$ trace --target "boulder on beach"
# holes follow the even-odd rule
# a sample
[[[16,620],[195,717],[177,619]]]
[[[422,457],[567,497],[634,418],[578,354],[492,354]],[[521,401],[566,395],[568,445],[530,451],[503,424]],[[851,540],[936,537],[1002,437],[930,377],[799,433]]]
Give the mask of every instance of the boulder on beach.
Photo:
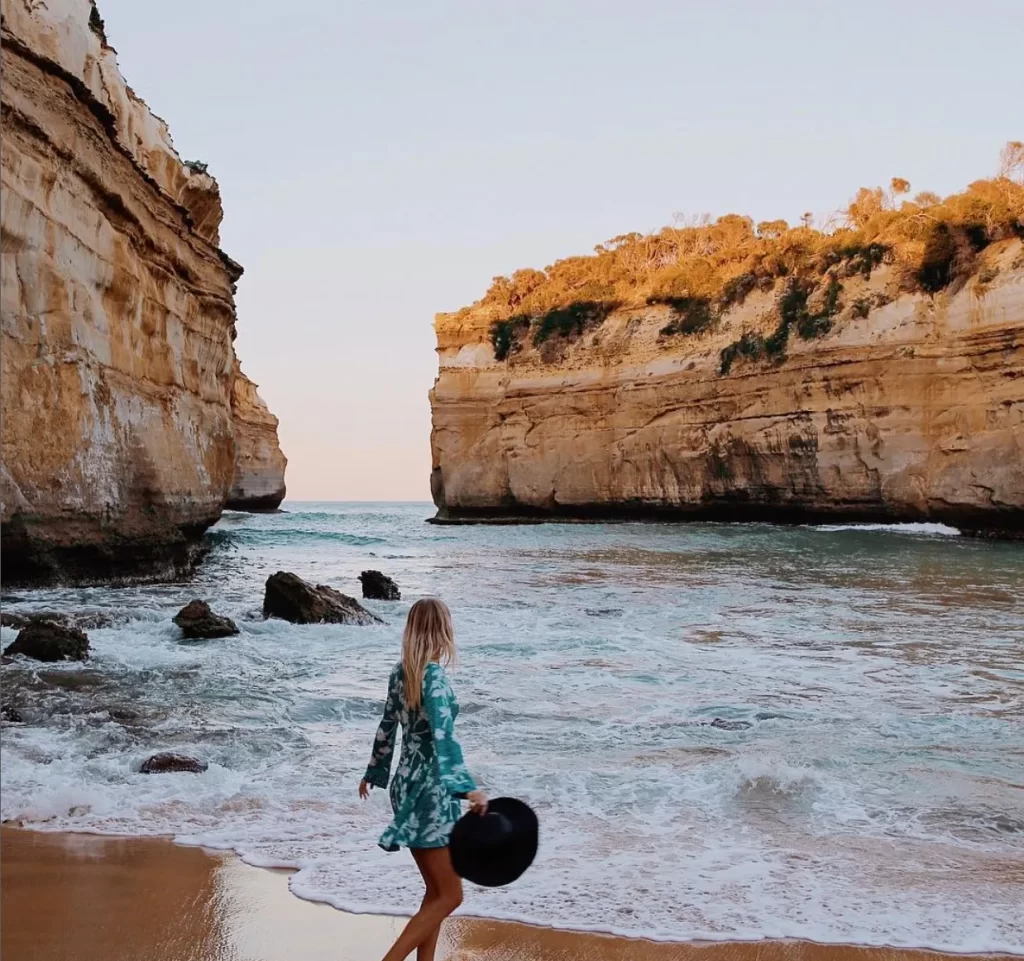
[[[146,759],[140,767],[140,773],[147,774],[174,773],[182,772],[187,773],[202,773],[208,769],[208,763],[204,761],[191,756],[172,752],[161,752]]]
[[[269,577],[266,583],[263,611],[265,617],[276,617],[298,624],[329,623],[365,625],[375,623],[380,623],[380,619],[365,609],[357,600],[325,585],[313,586],[293,573],[277,572]]]
[[[398,586],[393,579],[376,570],[365,570],[358,576],[362,586],[362,594],[365,599],[388,600],[401,600],[401,595]]]
[[[230,618],[214,613],[206,602],[196,598],[180,610],[173,620],[176,625],[181,628],[185,638],[192,639],[214,639],[239,634],[239,629]]]
[[[39,661],[52,662],[67,660],[84,660],[88,657],[89,643],[87,635],[77,628],[44,621],[35,621],[30,623],[20,631],[17,637],[4,651],[4,656],[21,654]]]

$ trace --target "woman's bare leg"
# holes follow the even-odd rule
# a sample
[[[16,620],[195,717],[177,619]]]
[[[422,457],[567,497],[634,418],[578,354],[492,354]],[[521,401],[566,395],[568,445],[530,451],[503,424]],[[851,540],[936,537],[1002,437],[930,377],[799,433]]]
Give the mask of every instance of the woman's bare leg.
[[[412,853],[426,884],[427,892],[417,914],[410,921],[382,961],[404,961],[414,949],[418,949],[416,961],[433,961],[434,951],[438,939],[441,923],[462,903],[462,887],[461,880],[452,867],[447,847],[431,849],[413,849]]]
[[[418,946],[416,950],[417,961],[433,961],[440,932],[440,925],[438,925],[433,936],[429,937]],[[439,893],[432,878],[421,868],[421,872],[426,886],[426,890],[420,908],[421,912],[430,901],[437,899]],[[414,859],[418,862],[416,849],[411,849]]]

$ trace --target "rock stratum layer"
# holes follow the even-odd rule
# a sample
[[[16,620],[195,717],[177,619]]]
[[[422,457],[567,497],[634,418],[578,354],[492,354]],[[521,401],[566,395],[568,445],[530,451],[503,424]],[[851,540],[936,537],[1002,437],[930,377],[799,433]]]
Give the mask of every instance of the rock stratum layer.
[[[483,307],[436,317],[440,370],[432,393],[432,488],[441,521],[496,519],[504,517],[656,517],[783,521],[937,521],[980,533],[1020,537],[1024,531],[1024,256],[1019,239],[990,245],[959,289],[901,295],[890,265],[846,281],[841,309],[826,335],[807,340],[791,339],[783,358],[736,359],[723,374],[722,350],[745,334],[769,334],[778,321],[779,288],[754,292],[701,333],[665,337],[673,312],[665,306],[618,310],[577,338],[553,337],[537,347],[529,343],[499,363],[490,339],[493,314]]]
[[[166,125],[125,85],[95,6],[87,0],[2,0],[2,406],[2,464],[0,468],[4,583],[165,575],[185,568],[201,552],[202,532],[219,517],[236,479],[236,428],[232,402],[236,389],[234,286],[242,270],[218,248],[222,208],[217,185],[201,165],[184,165],[173,146]],[[259,430],[247,408],[242,415],[243,452],[253,446],[251,432]],[[266,444],[273,429],[267,414],[261,423]]]

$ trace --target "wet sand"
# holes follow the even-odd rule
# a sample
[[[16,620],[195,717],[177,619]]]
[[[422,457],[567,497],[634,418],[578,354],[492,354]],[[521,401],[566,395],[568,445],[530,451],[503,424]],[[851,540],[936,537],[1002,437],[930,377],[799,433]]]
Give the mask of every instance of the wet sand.
[[[0,832],[0,956],[5,961],[374,961],[382,956],[405,919],[347,914],[295,898],[287,888],[288,872],[250,868],[232,855],[179,846],[161,839],[114,839],[83,835],[44,834],[4,828]],[[752,943],[666,944],[463,918],[447,922],[438,956],[453,961],[932,961],[953,956],[921,951],[819,945],[803,942],[769,941]]]

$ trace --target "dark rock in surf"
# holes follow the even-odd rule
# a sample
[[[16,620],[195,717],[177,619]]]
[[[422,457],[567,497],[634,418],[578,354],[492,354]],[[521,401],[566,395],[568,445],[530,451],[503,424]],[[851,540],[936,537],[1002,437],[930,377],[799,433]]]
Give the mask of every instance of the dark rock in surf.
[[[0,719],[13,723],[23,723],[24,719],[20,712],[16,708],[10,707],[3,707],[0,711]]]
[[[66,660],[84,660],[88,657],[89,643],[87,635],[77,628],[64,626],[50,622],[40,621],[31,623],[21,630],[14,642],[3,651],[5,656],[20,654],[40,661],[51,662]]]
[[[114,707],[107,710],[108,715],[112,720],[123,723],[128,723],[136,721],[140,718],[140,714],[133,710],[125,708]]]
[[[709,726],[719,729],[732,731],[749,729],[753,726],[751,722],[745,721],[731,721],[720,718],[716,718],[711,721]]]
[[[401,600],[401,595],[398,586],[393,579],[376,570],[368,570],[363,572],[358,576],[362,586],[362,595],[365,599],[388,600]]]
[[[230,618],[214,613],[205,601],[197,599],[192,601],[179,611],[172,620],[181,629],[185,638],[192,639],[213,639],[236,635],[240,630]]]
[[[377,617],[365,609],[357,600],[325,585],[314,586],[292,573],[278,572],[269,577],[266,583],[263,611],[265,617],[275,617],[299,624],[328,623],[365,625],[382,622]]]
[[[140,773],[147,774],[176,773],[202,773],[208,769],[208,763],[192,756],[170,752],[162,752],[149,757],[140,767]]]
[[[65,671],[52,671],[40,670],[37,674],[38,679],[44,684],[58,688],[65,691],[76,693],[90,693],[111,685],[111,679],[109,675],[96,671],[83,670],[71,672]]]

